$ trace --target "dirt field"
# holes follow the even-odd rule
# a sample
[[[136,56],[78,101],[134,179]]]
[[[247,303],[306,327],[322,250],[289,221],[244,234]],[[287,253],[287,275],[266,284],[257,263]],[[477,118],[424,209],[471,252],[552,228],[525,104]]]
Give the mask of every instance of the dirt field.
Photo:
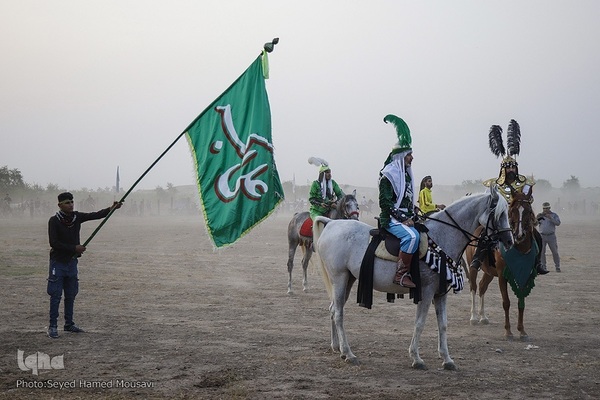
[[[459,371],[443,371],[437,353],[437,329],[432,308],[421,344],[421,354],[430,370],[414,371],[407,351],[412,333],[415,307],[408,298],[387,304],[384,293],[376,293],[372,311],[356,306],[355,286],[344,317],[351,347],[363,364],[359,367],[348,365],[329,350],[329,302],[318,271],[309,271],[310,292],[301,291],[300,254],[296,258],[293,295],[287,295],[287,224],[291,215],[274,215],[232,247],[213,253],[200,215],[134,218],[116,213],[94,239],[80,262],[80,292],[75,304],[75,319],[88,333],[68,334],[59,326],[60,339],[53,340],[46,337],[49,297],[46,293],[48,243],[45,218],[0,220],[0,399],[150,398],[295,399],[343,398],[348,399],[588,399],[600,397],[600,304],[597,286],[600,279],[600,263],[595,255],[600,237],[600,220],[564,220],[558,230],[563,272],[538,277],[532,294],[527,298],[525,322],[531,342],[508,341],[503,338],[503,313],[496,281],[492,283],[486,303],[491,325],[473,326],[469,325],[470,293],[449,294],[449,347]],[[54,357],[63,355],[63,368],[21,371],[18,364],[38,352]],[[81,236],[87,239],[97,222],[87,222]],[[513,333],[516,329],[516,297],[512,302]]]

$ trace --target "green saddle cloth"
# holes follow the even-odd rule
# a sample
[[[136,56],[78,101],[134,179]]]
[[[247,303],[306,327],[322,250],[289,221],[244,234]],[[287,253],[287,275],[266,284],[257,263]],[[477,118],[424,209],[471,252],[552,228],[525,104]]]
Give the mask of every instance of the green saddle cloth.
[[[501,243],[500,248],[500,252],[506,263],[506,267],[503,274],[505,279],[509,282],[514,293],[519,299],[519,304],[521,307],[524,303],[524,299],[535,285],[534,280],[537,275],[535,260],[538,253],[538,246],[534,239],[532,248],[526,253],[522,253],[513,247],[507,251]]]

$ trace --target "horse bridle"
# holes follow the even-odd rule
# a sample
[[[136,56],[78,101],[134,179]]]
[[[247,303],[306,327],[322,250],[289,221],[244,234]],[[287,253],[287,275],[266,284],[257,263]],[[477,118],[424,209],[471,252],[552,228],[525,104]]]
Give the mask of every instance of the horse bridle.
[[[344,202],[340,201],[343,199],[340,199],[339,207],[340,211],[341,209],[342,219],[351,219],[352,216],[356,214],[357,218],[360,216],[358,204],[357,206],[357,210],[354,210],[349,213],[347,213],[345,205],[348,202]]]
[[[510,205],[517,203],[526,203],[530,205],[531,205],[532,201],[531,200],[523,199],[513,199],[513,201]],[[522,225],[523,221],[522,212],[517,222],[517,224]],[[516,237],[514,242],[518,243],[522,243],[522,241],[526,238],[522,238],[519,242]],[[533,216],[533,211],[531,210],[527,213],[531,216]],[[511,228],[513,232],[514,233],[514,229]]]
[[[442,220],[428,216],[422,215],[424,218],[439,222],[452,227],[460,231],[467,238],[468,242],[463,249],[461,253],[463,253],[467,246],[478,246],[481,241],[483,246],[490,249],[496,246],[498,242],[500,234],[507,231],[512,231],[511,227],[499,229],[498,228],[495,222],[495,218],[496,206],[491,208],[491,209],[487,219],[486,226],[482,234],[478,237],[460,227],[456,221],[452,216],[447,209],[440,211],[446,213],[452,222],[452,224]]]

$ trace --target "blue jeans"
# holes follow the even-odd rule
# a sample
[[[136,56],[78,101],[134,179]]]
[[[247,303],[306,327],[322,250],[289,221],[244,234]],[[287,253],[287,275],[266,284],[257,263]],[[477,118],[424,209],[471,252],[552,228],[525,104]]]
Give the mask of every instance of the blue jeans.
[[[65,326],[72,325],[73,323],[74,301],[79,289],[78,278],[78,258],[72,258],[67,263],[54,260],[50,260],[47,292],[50,297],[50,312],[49,327],[57,327],[57,323],[59,312],[59,307],[63,291],[64,291],[64,312]]]
[[[414,254],[418,250],[419,246],[419,242],[420,238],[419,233],[414,227],[409,227],[401,223],[390,222],[389,227],[386,229],[392,234],[400,239],[400,247],[402,252],[409,254]]]

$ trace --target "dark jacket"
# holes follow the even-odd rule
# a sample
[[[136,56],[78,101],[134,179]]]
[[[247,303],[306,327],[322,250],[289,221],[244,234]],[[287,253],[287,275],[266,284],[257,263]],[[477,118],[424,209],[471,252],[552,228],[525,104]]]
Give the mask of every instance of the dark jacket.
[[[70,225],[63,223],[56,215],[50,218],[48,224],[48,228],[49,242],[51,247],[50,254],[50,259],[62,262],[67,262],[76,254],[75,247],[80,244],[80,229],[82,223],[91,220],[101,219],[107,216],[110,211],[110,207],[96,212],[86,213],[75,211],[73,212],[74,220]]]

